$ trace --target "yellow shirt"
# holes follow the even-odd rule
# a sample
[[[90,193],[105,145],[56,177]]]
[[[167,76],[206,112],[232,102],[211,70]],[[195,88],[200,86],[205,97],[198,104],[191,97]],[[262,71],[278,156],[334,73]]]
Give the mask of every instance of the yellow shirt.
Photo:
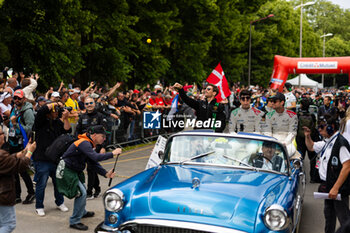
[[[77,101],[70,98],[67,98],[69,99],[65,102],[65,106],[68,107],[72,107],[72,109],[71,113],[77,112],[79,109],[78,103]],[[71,123],[77,123],[79,118],[77,117],[69,117],[68,120]]]

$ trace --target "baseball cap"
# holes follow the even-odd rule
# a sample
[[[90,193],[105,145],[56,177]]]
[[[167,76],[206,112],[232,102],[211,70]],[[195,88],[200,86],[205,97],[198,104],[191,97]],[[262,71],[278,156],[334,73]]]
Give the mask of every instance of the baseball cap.
[[[59,92],[53,92],[51,96],[54,97],[60,97],[60,96]]]
[[[292,88],[292,84],[287,82],[286,82],[284,86],[288,89],[291,88]]]
[[[95,93],[91,93],[93,94],[90,94],[90,97],[94,99],[99,98],[99,95]]]
[[[279,92],[278,92],[274,94],[273,94],[268,98],[271,99],[276,99],[281,101],[285,101],[285,97],[284,94],[283,94]]]
[[[24,93],[22,89],[19,89],[14,92],[14,96],[16,96],[22,98],[24,97]]]
[[[91,134],[102,134],[106,135],[107,133],[105,129],[102,125],[97,125],[89,127],[87,132]]]
[[[43,101],[47,102],[48,100],[43,96],[39,96],[36,101],[38,102]]]
[[[72,89],[69,91],[69,95],[72,95],[76,93],[79,94],[80,92],[81,91],[76,89]]]

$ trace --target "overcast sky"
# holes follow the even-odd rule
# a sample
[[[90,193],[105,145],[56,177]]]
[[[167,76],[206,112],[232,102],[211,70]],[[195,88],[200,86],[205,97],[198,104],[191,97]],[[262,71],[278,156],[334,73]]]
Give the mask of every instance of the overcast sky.
[[[350,9],[350,0],[330,0],[331,2],[338,5],[342,8],[346,9]]]

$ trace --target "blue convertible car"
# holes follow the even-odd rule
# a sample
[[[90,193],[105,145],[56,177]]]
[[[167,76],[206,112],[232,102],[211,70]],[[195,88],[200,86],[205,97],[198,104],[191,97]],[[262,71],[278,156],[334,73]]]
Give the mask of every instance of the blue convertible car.
[[[225,134],[192,131],[175,134],[168,139],[165,150],[159,154],[163,162],[159,165],[142,172],[109,189],[104,195],[103,200],[105,208],[105,220],[96,227],[95,232],[142,233],[184,233],[215,232],[219,233],[230,232],[234,233],[253,232],[297,232],[300,220],[305,184],[305,179],[300,159],[290,159],[287,153],[285,147],[274,138],[251,134]]]

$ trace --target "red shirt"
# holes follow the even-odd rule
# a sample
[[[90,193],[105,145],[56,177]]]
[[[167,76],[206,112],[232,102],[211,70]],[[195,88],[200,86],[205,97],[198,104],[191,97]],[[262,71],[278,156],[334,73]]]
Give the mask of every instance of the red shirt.
[[[156,104],[160,106],[165,106],[165,105],[164,101],[162,97],[157,97],[155,100]]]
[[[165,99],[165,104],[167,105],[171,105],[172,103],[173,98],[169,99],[167,102]]]
[[[156,103],[156,99],[151,98],[150,97],[149,102],[151,105],[155,105]]]

